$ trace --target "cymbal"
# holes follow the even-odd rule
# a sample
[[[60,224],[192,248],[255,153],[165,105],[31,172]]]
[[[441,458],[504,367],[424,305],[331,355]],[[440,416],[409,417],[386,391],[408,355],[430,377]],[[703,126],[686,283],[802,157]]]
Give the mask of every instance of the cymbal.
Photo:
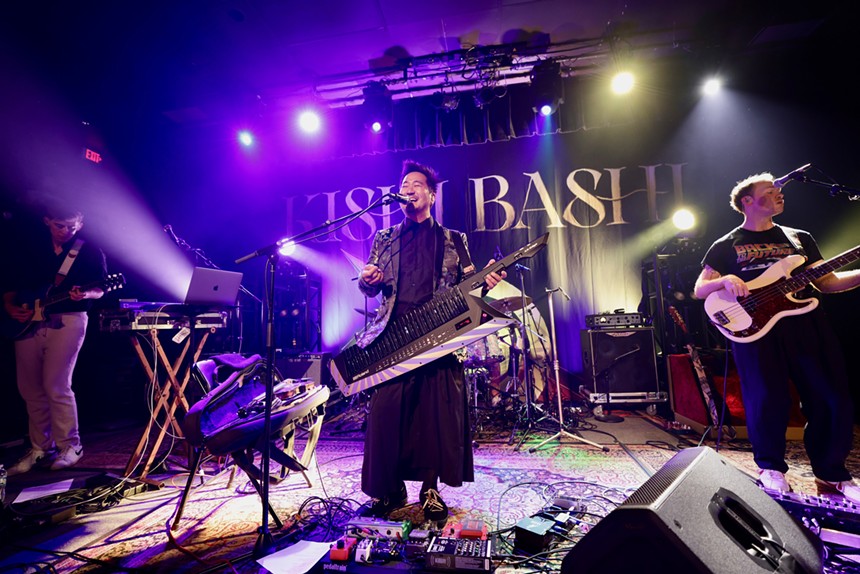
[[[488,302],[489,305],[498,311],[505,312],[516,311],[522,309],[523,305],[523,298],[525,301],[525,306],[531,305],[532,301],[531,297],[527,296],[524,298],[520,296],[511,296],[497,299]]]
[[[366,311],[363,309],[358,308],[354,308],[354,311],[364,316],[372,319],[376,317],[376,312],[374,311]]]

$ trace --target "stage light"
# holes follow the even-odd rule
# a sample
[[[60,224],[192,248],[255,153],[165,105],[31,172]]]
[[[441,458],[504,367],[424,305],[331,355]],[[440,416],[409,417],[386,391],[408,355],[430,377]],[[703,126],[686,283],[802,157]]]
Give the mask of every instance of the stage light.
[[[722,79],[714,77],[705,81],[702,87],[703,94],[709,96],[714,95],[720,91],[722,86]]]
[[[375,133],[380,133],[391,127],[393,110],[392,105],[392,98],[389,90],[382,84],[376,81],[372,81],[363,89],[364,101],[362,105],[364,116],[364,125]]]
[[[319,115],[314,111],[310,110],[306,110],[301,112],[298,119],[298,123],[301,130],[306,133],[310,134],[318,132],[321,126],[321,120]]]
[[[431,105],[437,109],[441,109],[449,113],[456,110],[459,105],[459,96],[454,93],[446,93],[441,91],[434,93],[431,97]]]
[[[678,230],[685,231],[692,229],[696,225],[696,220],[693,212],[685,208],[680,208],[672,215],[672,222]]]
[[[560,74],[561,68],[557,62],[549,61],[543,61],[534,66],[530,74],[530,82],[532,87],[534,100],[533,111],[544,116],[548,116],[556,112],[559,105],[564,101],[562,95],[562,80]]]
[[[625,94],[630,92],[633,88],[635,84],[635,79],[632,73],[626,71],[622,71],[614,75],[611,82],[612,91],[617,94]]]
[[[238,133],[238,140],[243,146],[248,147],[252,146],[254,143],[254,138],[252,133],[246,130],[243,130]]]
[[[478,109],[482,109],[496,99],[497,95],[494,89],[489,86],[484,86],[473,94],[473,100],[475,105]]]
[[[279,241],[278,253],[282,256],[289,256],[294,254],[296,250],[296,246],[295,242],[287,240]]]

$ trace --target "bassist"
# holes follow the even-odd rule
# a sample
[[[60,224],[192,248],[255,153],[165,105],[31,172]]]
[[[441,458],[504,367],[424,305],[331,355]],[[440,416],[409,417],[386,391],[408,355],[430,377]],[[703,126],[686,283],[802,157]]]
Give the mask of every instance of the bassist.
[[[62,205],[49,205],[44,208],[42,221],[48,231],[22,248],[2,285],[4,309],[8,317],[22,325],[21,333],[15,341],[16,372],[18,389],[26,404],[31,448],[9,471],[9,475],[27,472],[37,466],[44,469],[58,470],[77,464],[83,453],[79,430],[76,400],[72,387],[72,376],[78,355],[84,341],[88,321],[87,312],[93,300],[103,296],[104,292],[99,286],[83,290],[79,286],[106,278],[106,263],[103,253],[96,247],[80,238],[79,233],[83,225],[83,216],[79,211]],[[53,290],[68,291],[68,298],[47,309],[43,319],[34,316],[33,302]]]
[[[821,308],[811,305],[808,312],[782,317],[762,336],[752,341],[732,341],[732,350],[738,370],[754,459],[760,470],[760,482],[766,489],[791,491],[786,479],[785,438],[790,408],[789,381],[793,382],[801,399],[802,410],[808,422],[804,436],[804,443],[820,492],[840,492],[851,501],[860,503],[860,487],[854,484],[844,462],[852,447],[853,411],[846,369],[838,341]],[[744,216],[743,224],[716,241],[703,258],[703,269],[696,283],[695,296],[701,300],[723,289],[725,298],[742,300],[750,295],[749,283],[782,258],[798,254],[806,257],[808,267],[822,264],[822,258],[817,244],[808,232],[777,226],[772,219],[784,211],[784,197],[771,174],[761,173],[747,178],[736,185],[730,195],[730,206]],[[843,291],[860,286],[860,271],[829,272],[811,283],[821,292]]]

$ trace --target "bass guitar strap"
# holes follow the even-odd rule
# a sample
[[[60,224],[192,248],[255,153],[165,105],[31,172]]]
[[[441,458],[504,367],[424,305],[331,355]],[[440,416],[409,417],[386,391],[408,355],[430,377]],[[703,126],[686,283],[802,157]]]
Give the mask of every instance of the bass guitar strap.
[[[77,238],[70,249],[60,267],[55,275],[54,282],[54,286],[59,286],[68,274],[78,255],[84,243],[84,239]]]
[[[806,257],[806,253],[800,241],[799,236],[796,229],[790,228],[791,227],[778,226],[795,249],[797,253],[805,257]]]

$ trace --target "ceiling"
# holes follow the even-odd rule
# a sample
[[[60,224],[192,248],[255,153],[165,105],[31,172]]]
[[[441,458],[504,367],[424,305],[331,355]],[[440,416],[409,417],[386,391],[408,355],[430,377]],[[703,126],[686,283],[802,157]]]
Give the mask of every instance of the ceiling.
[[[32,0],[4,8],[0,31],[5,55],[19,71],[34,79],[104,131],[129,132],[154,121],[181,127],[209,125],[230,121],[239,115],[258,115],[286,110],[300,101],[312,100],[330,107],[361,103],[363,86],[378,80],[399,98],[420,96],[441,90],[471,90],[493,81],[524,82],[536,60],[559,61],[564,77],[595,74],[626,53],[642,60],[675,59],[710,69],[744,68],[751,78],[764,75],[750,63],[767,57],[768,73],[783,74],[775,65],[807,73],[813,61],[817,70],[853,51],[848,2],[702,0],[437,0],[433,2],[404,2],[400,0],[210,0],[91,1],[81,2]],[[6,86],[14,86],[18,78],[7,74]]]

